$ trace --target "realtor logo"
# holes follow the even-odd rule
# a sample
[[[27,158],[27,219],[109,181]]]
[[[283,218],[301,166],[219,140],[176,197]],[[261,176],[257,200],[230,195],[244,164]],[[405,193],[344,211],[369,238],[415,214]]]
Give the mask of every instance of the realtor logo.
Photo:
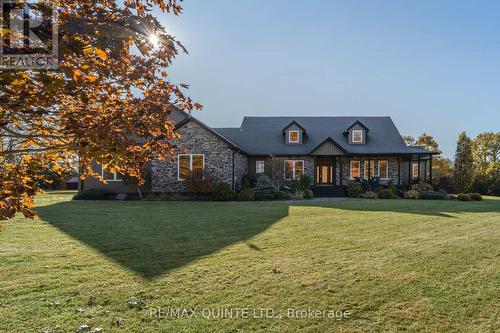
[[[57,25],[58,13],[53,1],[47,0],[0,0],[0,69],[56,69],[58,66],[58,42]]]

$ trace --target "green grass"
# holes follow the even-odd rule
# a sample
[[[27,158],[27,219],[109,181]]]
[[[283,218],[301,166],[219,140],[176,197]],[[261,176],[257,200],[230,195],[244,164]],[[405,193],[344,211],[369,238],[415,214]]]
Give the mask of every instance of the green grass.
[[[0,237],[0,332],[40,332],[60,325],[60,332],[73,332],[82,324],[103,328],[103,332],[277,332],[298,331],[302,332],[419,331],[494,332],[500,330],[500,199],[491,198],[478,202],[391,200],[351,200],[336,202],[256,203],[166,202],[70,202],[72,193],[54,192],[38,198],[40,218],[33,221],[20,218],[6,222]],[[281,318],[248,318],[204,319],[201,315],[202,308],[272,308]],[[352,314],[346,319],[293,319],[286,316],[287,308],[330,310],[348,310]],[[168,309],[172,307],[197,308],[198,318],[160,319],[150,316],[150,308]],[[146,302],[146,309],[130,309],[126,304],[130,296]],[[122,320],[120,327],[112,324],[118,317]]]

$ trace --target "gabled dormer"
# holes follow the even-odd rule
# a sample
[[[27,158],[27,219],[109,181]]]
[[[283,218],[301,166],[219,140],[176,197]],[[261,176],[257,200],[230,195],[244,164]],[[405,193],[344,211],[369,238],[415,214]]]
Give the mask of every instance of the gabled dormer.
[[[358,120],[355,122],[344,131],[344,135],[347,135],[347,139],[349,144],[366,144],[367,140],[367,134],[369,130],[365,125]]]
[[[291,123],[286,126],[283,130],[283,133],[285,137],[285,143],[291,145],[299,145],[303,143],[306,132],[304,128],[299,124],[295,121],[292,121]]]

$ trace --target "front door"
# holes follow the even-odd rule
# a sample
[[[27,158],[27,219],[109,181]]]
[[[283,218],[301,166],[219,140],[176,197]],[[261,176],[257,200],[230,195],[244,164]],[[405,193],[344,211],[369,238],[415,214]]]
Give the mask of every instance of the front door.
[[[330,157],[324,157],[320,158],[318,157],[316,161],[316,165],[315,178],[316,185],[334,185],[334,174],[335,176],[334,167],[334,159]]]

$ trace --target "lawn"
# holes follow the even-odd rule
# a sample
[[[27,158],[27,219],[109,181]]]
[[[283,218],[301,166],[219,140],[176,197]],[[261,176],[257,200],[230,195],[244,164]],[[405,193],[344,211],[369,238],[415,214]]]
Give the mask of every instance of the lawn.
[[[103,332],[298,332],[420,331],[470,331],[491,332],[500,331],[500,199],[491,198],[478,202],[389,200],[350,200],[335,202],[264,202],[242,203],[180,202],[71,202],[72,193],[54,192],[38,198],[40,218],[33,221],[20,218],[6,222],[0,237],[0,332],[73,332],[81,325],[103,328]],[[194,308],[190,318],[163,316],[159,309],[169,312],[171,308]],[[318,315],[304,314],[305,318],[288,318],[288,308],[325,311]],[[234,309],[224,318],[216,318],[219,309]],[[248,319],[236,313],[241,308],[249,309]],[[329,318],[334,312],[338,318]]]

